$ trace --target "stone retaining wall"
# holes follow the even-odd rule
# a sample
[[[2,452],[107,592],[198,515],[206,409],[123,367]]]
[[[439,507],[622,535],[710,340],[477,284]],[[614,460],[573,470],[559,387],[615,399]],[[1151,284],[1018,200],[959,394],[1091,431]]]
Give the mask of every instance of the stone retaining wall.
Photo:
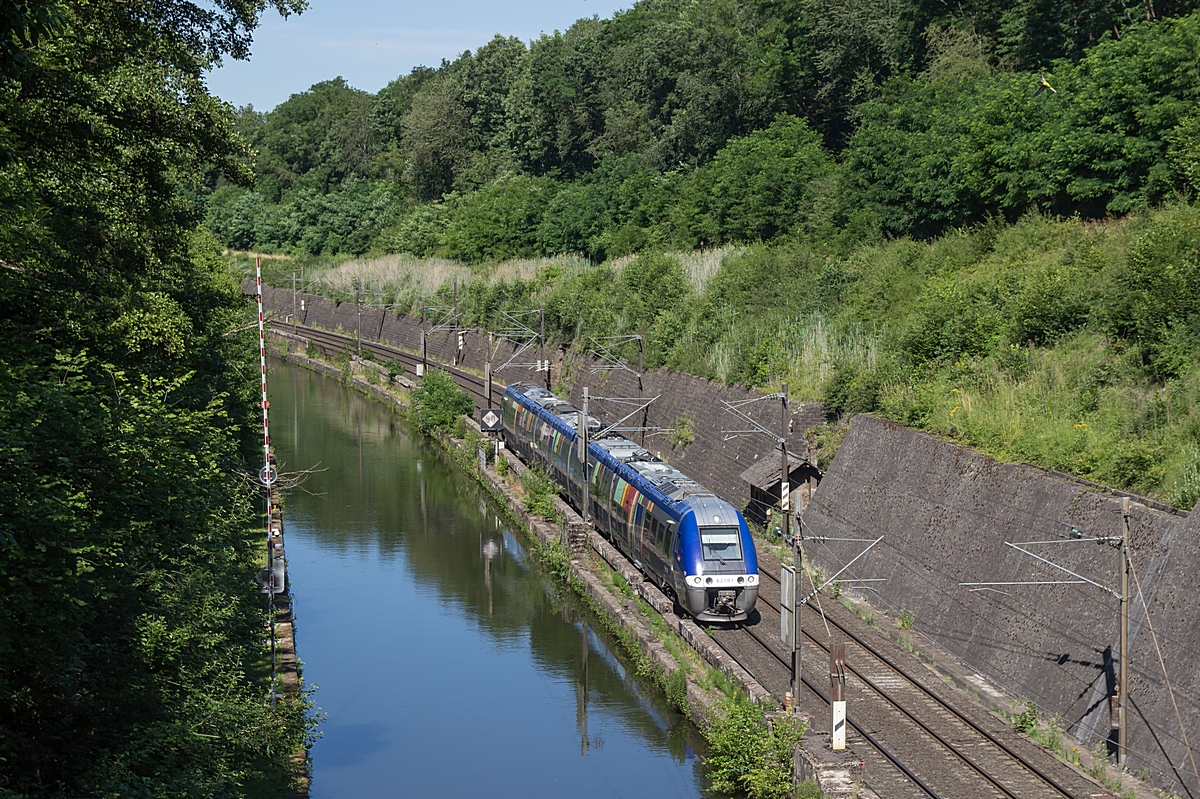
[[[1012,694],[1036,702],[1043,715],[1059,714],[1072,733],[1087,743],[1110,736],[1109,696],[1114,693],[1119,629],[1118,598],[1092,585],[1002,586],[972,592],[958,583],[1073,579],[1004,544],[1067,538],[1072,527],[1089,537],[1122,534],[1121,496],[1036,467],[1001,463],[969,449],[865,414],[857,416],[804,517],[814,535],[844,538],[886,538],[851,570],[858,577],[886,577],[888,582],[868,584],[867,599],[895,615],[911,611],[917,629]],[[1200,582],[1200,517],[1135,501],[1130,516],[1132,558],[1192,745],[1200,738],[1200,616],[1197,612]],[[1131,578],[1129,767],[1149,769],[1154,784],[1200,796],[1163,676],[1143,607]],[[1120,590],[1120,553],[1113,546],[1079,542],[1029,548],[1106,587]],[[862,549],[862,544],[812,542],[807,554],[830,575]]]
[[[749,497],[748,487],[739,476],[761,457],[779,457],[775,442],[762,435],[734,435],[725,431],[746,429],[747,425],[723,409],[721,400],[735,402],[764,396],[762,392],[737,385],[729,386],[665,368],[645,371],[640,386],[636,373],[627,369],[592,371],[603,363],[593,358],[557,350],[544,354],[532,349],[515,359],[522,364],[547,359],[552,361],[551,382],[579,406],[585,384],[593,397],[658,398],[643,415],[627,421],[626,425],[668,429],[686,415],[693,419],[693,443],[672,447],[664,433],[625,433],[727,500],[744,509]],[[363,308],[360,319],[355,303],[338,303],[316,295],[299,295],[295,307],[303,300],[305,312],[298,314],[300,324],[360,335],[363,342],[380,341],[419,354],[422,330],[433,326],[427,321],[378,309]],[[463,333],[463,350],[458,350],[458,334],[450,330],[427,333],[427,356],[432,360],[456,364],[483,374],[490,350],[494,382],[499,386],[523,380],[545,384],[545,374],[523,366],[511,365],[501,368],[517,352],[514,344],[479,331]],[[821,403],[790,403],[788,446],[791,452],[806,453],[805,430],[825,422]],[[264,310],[278,320],[290,322],[293,306],[293,291],[263,286]],[[780,427],[780,404],[769,399],[746,409],[751,416],[772,431]],[[631,406],[595,399],[588,410],[611,423],[633,410]]]

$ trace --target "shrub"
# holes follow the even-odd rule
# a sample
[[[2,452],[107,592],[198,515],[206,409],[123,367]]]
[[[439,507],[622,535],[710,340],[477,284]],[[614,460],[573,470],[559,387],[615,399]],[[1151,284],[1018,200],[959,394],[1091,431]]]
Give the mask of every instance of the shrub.
[[[558,509],[555,500],[557,493],[556,485],[538,468],[530,467],[522,474],[521,481],[526,496],[524,502],[526,510],[549,521],[559,521]]]
[[[752,797],[765,799],[791,796],[792,787],[793,752],[806,731],[806,723],[796,714],[783,714],[776,717],[769,730],[760,710],[741,694],[726,702],[719,716],[708,724],[703,731],[710,748],[706,762],[710,769],[713,790],[723,793],[746,793]]]
[[[441,370],[431,370],[424,377],[421,383],[412,393],[409,415],[414,424],[425,434],[437,430],[461,436],[463,424],[461,416],[473,412],[474,404],[470,396],[461,390],[448,373]]]
[[[690,413],[686,413],[676,419],[671,428],[667,436],[667,441],[670,445],[675,446],[685,447],[694,441],[694,418]]]

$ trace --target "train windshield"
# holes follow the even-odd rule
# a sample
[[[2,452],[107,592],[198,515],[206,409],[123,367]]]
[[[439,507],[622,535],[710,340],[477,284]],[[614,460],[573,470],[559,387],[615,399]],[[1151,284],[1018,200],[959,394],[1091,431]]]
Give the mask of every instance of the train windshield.
[[[700,535],[704,561],[738,561],[742,559],[741,549],[740,530],[735,527],[700,527]]]

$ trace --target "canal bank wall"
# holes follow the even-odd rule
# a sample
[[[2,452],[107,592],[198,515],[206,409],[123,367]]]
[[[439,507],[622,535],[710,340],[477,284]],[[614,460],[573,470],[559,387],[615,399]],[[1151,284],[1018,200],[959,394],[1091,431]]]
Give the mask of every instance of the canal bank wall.
[[[535,557],[586,602],[631,655],[638,658],[637,670],[642,677],[652,678],[701,730],[721,715],[722,694],[710,671],[715,671],[773,717],[774,701],[763,686],[713,642],[697,623],[674,613],[673,603],[610,543],[591,529],[563,499],[555,497],[556,522],[529,512],[520,486],[527,467],[511,451],[494,449],[471,417],[462,417],[476,444],[441,433],[434,436],[452,460],[474,478],[534,544]],[[792,768],[796,782],[813,781],[820,787],[821,796],[877,799],[862,783],[853,753],[831,753],[813,736],[794,752]],[[349,373],[300,352],[291,336],[276,336],[272,354],[336,379],[399,411],[407,408],[406,399],[380,380],[354,371],[378,369],[375,363],[355,361]],[[478,451],[471,451],[482,440],[489,445],[481,464]],[[401,391],[416,387],[412,381],[402,377],[396,380]],[[500,475],[495,459],[504,461],[506,475]]]
[[[284,591],[275,596],[275,616],[274,620],[276,670],[279,681],[278,692],[284,701],[299,701],[302,696],[302,683],[297,652],[295,634],[294,596],[289,575],[284,581]],[[290,760],[293,782],[293,787],[290,793],[291,799],[309,799],[310,767],[307,749],[301,749],[293,754]],[[271,509],[269,520],[271,533],[269,546],[274,547],[275,557],[283,559],[286,575],[286,540],[282,510],[277,506]]]

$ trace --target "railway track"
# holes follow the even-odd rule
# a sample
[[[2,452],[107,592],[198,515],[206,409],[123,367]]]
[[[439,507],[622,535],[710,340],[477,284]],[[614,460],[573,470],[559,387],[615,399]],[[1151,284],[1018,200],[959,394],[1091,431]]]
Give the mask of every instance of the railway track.
[[[311,341],[330,355],[343,351],[346,346],[355,344],[355,336],[321,329],[297,325],[293,334],[291,325],[271,325],[272,332]],[[487,402],[483,377],[467,370],[437,362],[430,361],[428,364],[449,373],[459,386],[470,393],[477,406],[484,407]],[[363,340],[362,345],[378,356],[383,356],[400,363],[415,373],[416,366],[422,362],[420,356],[388,343],[371,340]],[[494,390],[491,398],[495,399],[497,395]]]
[[[997,797],[1040,799],[1111,797],[1111,793],[1037,745],[1017,735],[1006,722],[974,704],[967,704],[913,656],[899,651],[892,656],[854,630],[864,623],[835,601],[820,612],[811,605],[805,611],[803,637],[811,644],[802,655],[802,674],[828,676],[828,643],[813,633],[813,627],[826,625],[846,640],[848,722],[853,731],[848,737],[851,747],[860,752],[867,746],[869,785],[883,797]],[[779,698],[790,686],[790,657],[779,638],[779,561],[767,552],[760,556],[761,585],[756,623],[713,632],[713,638]],[[829,704],[823,692],[805,678],[806,695],[800,702],[819,700],[823,713],[818,715],[817,727]]]
[[[848,742],[865,760],[871,788],[888,799],[911,796],[944,799],[995,797],[1002,799],[1089,799],[1112,796],[1103,787],[1058,760],[1042,748],[1018,736],[1007,723],[978,707],[961,708],[961,697],[948,695],[952,689],[929,677],[931,673],[914,657],[900,653],[890,657],[851,628],[864,624],[835,601],[820,617],[847,641]],[[779,562],[770,552],[760,554],[761,585],[756,620],[728,628],[710,627],[713,639],[781,701],[790,687],[791,656],[779,638]],[[811,632],[819,613],[811,606],[805,611],[803,636],[812,644],[803,651],[802,674],[828,676],[828,645]],[[296,325],[294,334],[333,355],[356,343],[353,335]],[[482,375],[437,362],[481,407],[488,402]],[[385,342],[364,341],[374,354],[397,361],[415,372],[421,356]],[[805,695],[800,697],[801,707],[828,706],[828,697],[814,681],[804,676]],[[293,336],[293,326],[272,326],[273,332]]]

